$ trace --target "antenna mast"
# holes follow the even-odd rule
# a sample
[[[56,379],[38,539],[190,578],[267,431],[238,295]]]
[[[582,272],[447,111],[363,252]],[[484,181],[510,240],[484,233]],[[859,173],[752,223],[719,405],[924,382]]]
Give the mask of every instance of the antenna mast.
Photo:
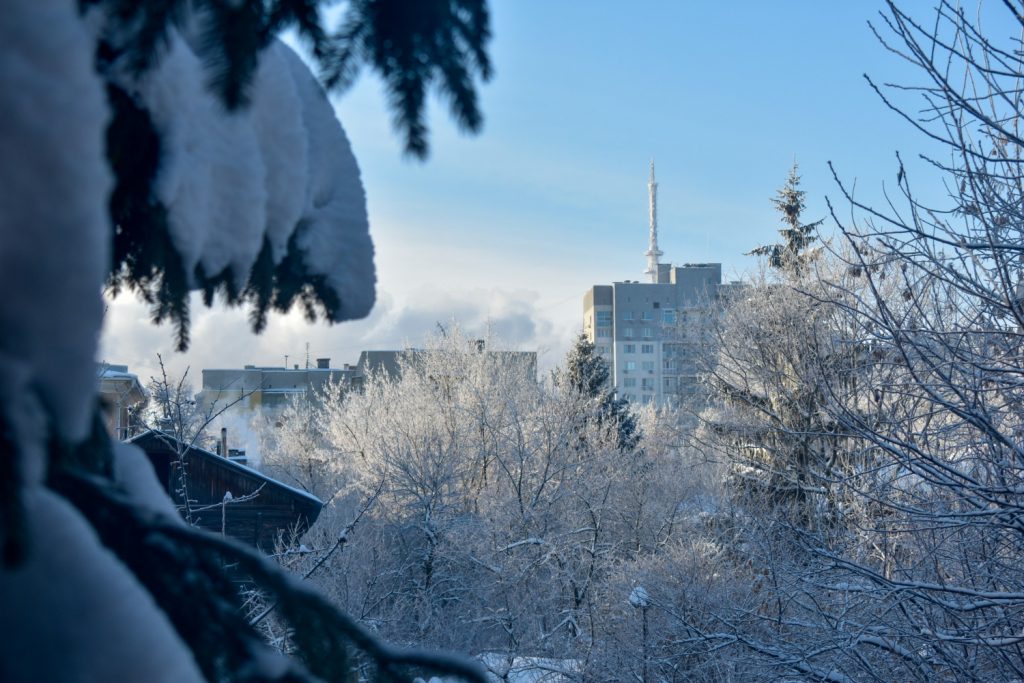
[[[654,161],[652,157],[650,165],[650,174],[648,183],[649,197],[649,247],[646,253],[647,261],[647,268],[645,272],[650,278],[650,282],[658,283],[659,259],[664,253],[658,249],[657,234],[657,189],[658,185],[655,179]]]

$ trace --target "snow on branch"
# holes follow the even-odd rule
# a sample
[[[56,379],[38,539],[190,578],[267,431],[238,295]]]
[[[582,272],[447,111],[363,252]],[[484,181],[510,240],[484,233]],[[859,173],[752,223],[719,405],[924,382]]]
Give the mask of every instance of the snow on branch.
[[[375,301],[375,272],[363,185],[351,146],[320,84],[295,52],[276,38],[258,53],[247,107],[229,110],[204,79],[205,58],[201,27],[168,28],[168,44],[150,71],[136,72],[128,55],[114,61],[107,71],[111,87],[124,95],[112,98],[114,113],[111,136],[117,187],[111,209],[116,223],[114,271],[110,282],[114,294],[122,288],[137,289],[153,304],[157,321],[169,318],[179,326],[179,348],[188,346],[188,291],[202,289],[209,304],[217,291],[230,303],[249,302],[255,331],[263,329],[268,309],[284,311],[300,301],[308,315],[338,322],[367,316]],[[136,169],[117,162],[124,156],[147,157],[128,146],[141,144],[137,130],[151,128],[151,168]],[[151,194],[158,206],[142,209],[137,205]],[[203,26],[203,14],[190,23]],[[152,242],[165,240],[158,250]],[[117,46],[116,36],[105,39]]]

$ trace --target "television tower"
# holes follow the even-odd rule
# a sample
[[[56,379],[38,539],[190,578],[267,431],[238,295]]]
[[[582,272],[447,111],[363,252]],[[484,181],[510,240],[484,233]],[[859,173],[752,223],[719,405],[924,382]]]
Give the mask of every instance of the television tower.
[[[654,161],[652,157],[650,165],[650,174],[648,183],[649,197],[649,247],[646,253],[647,261],[647,268],[645,272],[650,278],[650,282],[658,283],[659,258],[664,254],[658,249],[657,234],[657,189],[658,185],[655,179]]]

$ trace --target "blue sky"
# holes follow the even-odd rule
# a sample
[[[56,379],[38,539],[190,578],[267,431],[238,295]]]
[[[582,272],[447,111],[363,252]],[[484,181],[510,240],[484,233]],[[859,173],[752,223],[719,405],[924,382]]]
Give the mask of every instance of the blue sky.
[[[855,182],[861,196],[877,198],[895,183],[897,149],[909,159],[924,148],[924,139],[884,106],[862,78],[865,72],[880,81],[917,82],[919,76],[877,42],[866,23],[877,18],[882,2],[737,2],[493,0],[492,9],[494,79],[480,89],[486,125],[479,136],[463,136],[451,125],[443,104],[434,102],[430,111],[432,155],[425,164],[405,158],[392,129],[379,82],[367,75],[335,105],[362,168],[377,254],[380,305],[367,322],[309,326],[297,315],[275,317],[261,339],[248,333],[242,311],[196,312],[193,348],[187,357],[173,356],[169,328],[150,328],[142,306],[121,299],[112,306],[102,351],[106,361],[126,362],[147,375],[155,352],[164,348],[177,369],[283,363],[283,355],[300,358],[308,341],[313,356],[330,356],[335,364],[354,362],[361,348],[398,348],[456,316],[473,331],[487,319],[515,347],[541,350],[543,367],[558,363],[581,324],[582,293],[593,284],[642,278],[647,235],[647,168],[652,156],[658,165],[660,246],[671,262],[717,261],[735,278],[756,264],[742,253],[775,238],[779,223],[770,201],[796,159],[808,197],[807,220],[826,216],[825,195],[842,204],[826,163],[831,159],[844,181]]]

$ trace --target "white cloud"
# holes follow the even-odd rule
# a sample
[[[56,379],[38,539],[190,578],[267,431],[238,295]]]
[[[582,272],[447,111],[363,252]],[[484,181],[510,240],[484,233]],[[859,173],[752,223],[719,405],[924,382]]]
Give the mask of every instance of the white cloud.
[[[271,315],[266,330],[258,336],[252,333],[245,309],[229,308],[219,303],[208,310],[197,295],[192,298],[191,348],[184,354],[175,353],[173,328],[151,324],[146,305],[127,294],[109,302],[101,343],[100,360],[125,364],[145,382],[159,371],[156,354],[161,353],[170,372],[178,376],[187,369],[196,390],[201,384],[201,369],[241,367],[246,364],[277,365],[305,364],[307,342],[312,363],[318,357],[329,357],[334,367],[356,362],[361,350],[400,348],[421,343],[426,336],[437,332],[437,324],[447,326],[456,320],[469,335],[484,335],[488,325],[495,337],[514,349],[539,351],[542,370],[559,364],[578,325],[578,314],[567,326],[562,308],[549,306],[545,310],[539,291],[479,288],[456,291],[428,286],[399,298],[382,291],[371,315],[364,320],[334,325],[319,322],[310,324],[297,310],[285,315]]]

